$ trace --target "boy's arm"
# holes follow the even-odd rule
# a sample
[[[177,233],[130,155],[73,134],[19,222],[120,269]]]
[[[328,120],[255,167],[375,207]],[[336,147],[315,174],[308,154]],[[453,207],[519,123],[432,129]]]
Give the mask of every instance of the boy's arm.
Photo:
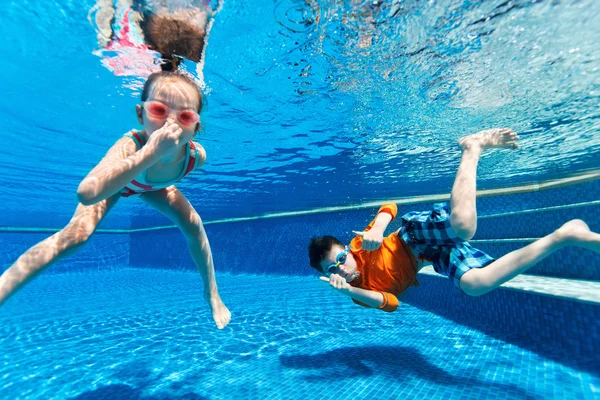
[[[374,224],[368,232],[376,232],[382,235],[386,232],[385,231],[390,223],[394,219],[393,215],[386,212],[379,212],[374,221]]]
[[[370,251],[377,250],[382,244],[385,231],[391,221],[395,219],[397,212],[397,206],[393,203],[387,203],[380,208],[376,217],[367,227],[364,231],[353,231],[353,233],[358,236],[352,241],[351,246],[355,249],[363,248],[363,250]]]
[[[325,277],[320,277],[320,279],[326,282],[329,282],[331,286],[339,292],[352,298],[355,303],[368,307],[382,309],[383,311],[392,312],[396,310],[399,304],[398,299],[393,295],[389,293],[369,290],[351,286],[340,276],[336,274],[332,274],[329,278]]]

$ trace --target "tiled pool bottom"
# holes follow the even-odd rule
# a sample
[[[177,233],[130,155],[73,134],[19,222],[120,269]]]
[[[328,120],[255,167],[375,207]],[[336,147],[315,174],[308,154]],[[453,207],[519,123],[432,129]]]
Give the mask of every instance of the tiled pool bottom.
[[[137,269],[117,269],[110,272],[42,276],[9,302],[0,312],[0,393],[2,398],[151,399],[424,399],[591,399],[600,397],[600,378],[564,366],[522,349],[405,304],[398,312],[390,314],[359,308],[315,278],[300,277],[242,275],[218,277],[221,293],[233,314],[232,323],[222,332],[213,327],[208,310],[202,300],[200,278],[196,273]]]

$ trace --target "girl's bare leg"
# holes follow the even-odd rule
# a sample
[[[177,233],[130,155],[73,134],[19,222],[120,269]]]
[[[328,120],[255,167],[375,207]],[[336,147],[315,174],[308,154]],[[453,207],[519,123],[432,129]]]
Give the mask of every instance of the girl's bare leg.
[[[140,197],[145,201],[174,222],[180,229],[186,239],[191,256],[201,275],[204,285],[204,297],[211,309],[213,320],[219,329],[223,328],[231,321],[231,313],[220,298],[216,281],[213,260],[209,242],[200,217],[196,211],[183,194],[174,186],[157,191],[144,193]]]
[[[78,205],[74,215],[65,228],[29,249],[10,267],[0,276],[0,306],[13,294],[45,269],[58,260],[71,254],[84,245],[104,217],[120,198],[120,193],[112,197],[90,206]]]

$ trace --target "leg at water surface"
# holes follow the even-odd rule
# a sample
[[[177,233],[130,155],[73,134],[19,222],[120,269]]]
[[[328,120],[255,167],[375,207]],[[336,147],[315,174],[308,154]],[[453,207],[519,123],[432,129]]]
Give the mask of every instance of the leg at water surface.
[[[518,146],[516,142],[519,138],[515,132],[509,129],[489,129],[464,137],[459,140],[459,144],[462,149],[462,157],[454,183],[451,195],[451,214],[450,219],[451,225],[457,236],[464,240],[470,240],[475,234],[477,226],[476,195],[476,176],[477,166],[480,156],[485,149],[495,147],[508,147],[517,148]]]

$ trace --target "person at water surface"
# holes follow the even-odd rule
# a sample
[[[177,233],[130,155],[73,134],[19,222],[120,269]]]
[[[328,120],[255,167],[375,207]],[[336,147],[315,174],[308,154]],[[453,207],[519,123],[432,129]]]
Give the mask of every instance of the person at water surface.
[[[95,7],[90,10],[89,19],[97,29],[98,50],[94,52],[102,58],[102,63],[116,75],[131,75],[146,76],[159,70],[157,63],[164,63],[163,70],[172,70],[177,68],[184,58],[197,64],[196,71],[200,84],[204,84],[203,73],[204,57],[210,31],[216,15],[222,8],[223,4],[222,0],[214,1],[197,0],[181,1],[155,0],[97,0]]]

